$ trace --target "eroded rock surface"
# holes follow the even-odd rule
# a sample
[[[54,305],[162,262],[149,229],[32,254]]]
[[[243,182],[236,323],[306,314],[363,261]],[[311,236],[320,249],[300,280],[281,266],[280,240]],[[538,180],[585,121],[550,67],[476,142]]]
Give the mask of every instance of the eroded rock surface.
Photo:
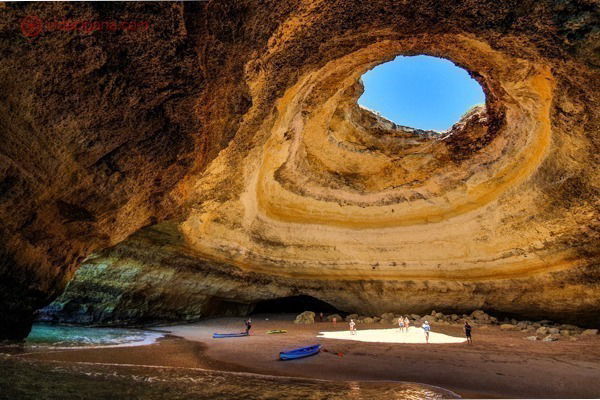
[[[241,303],[291,294],[309,294],[340,308],[361,311],[394,310],[399,302],[405,310],[490,310],[592,324],[600,322],[600,200],[598,90],[598,5],[596,1],[452,2],[327,1],[254,2],[250,0],[179,4],[72,5],[68,4],[8,4],[0,9],[0,183],[1,251],[0,338],[19,338],[27,333],[33,311],[57,296],[87,254],[117,244],[140,228],[169,219],[166,242],[178,249],[170,260],[160,256],[160,244],[132,251],[126,240],[120,247],[133,264],[180,272],[181,264],[200,266],[197,278],[206,288],[205,296],[216,296],[211,274],[217,274],[224,287],[246,287],[228,293]],[[397,127],[356,106],[361,89],[358,79],[365,71],[400,54],[426,54],[448,58],[471,72],[488,95],[485,109],[475,110],[445,134],[435,135]],[[18,26],[27,14],[45,18],[150,20],[150,29],[143,32],[43,33],[35,39],[24,38]],[[105,264],[115,269],[124,262],[117,257]],[[181,280],[194,285],[194,271]]]

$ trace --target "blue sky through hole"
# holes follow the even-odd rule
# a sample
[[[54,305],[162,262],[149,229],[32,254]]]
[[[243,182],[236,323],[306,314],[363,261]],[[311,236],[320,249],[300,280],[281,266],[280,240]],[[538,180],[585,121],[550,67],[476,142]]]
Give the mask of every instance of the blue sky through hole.
[[[448,130],[467,111],[474,105],[485,103],[485,96],[481,87],[465,70],[444,59],[428,56],[399,56],[392,61],[380,65],[362,75],[365,90],[357,103],[379,113],[386,118],[398,124],[415,128],[440,131]]]

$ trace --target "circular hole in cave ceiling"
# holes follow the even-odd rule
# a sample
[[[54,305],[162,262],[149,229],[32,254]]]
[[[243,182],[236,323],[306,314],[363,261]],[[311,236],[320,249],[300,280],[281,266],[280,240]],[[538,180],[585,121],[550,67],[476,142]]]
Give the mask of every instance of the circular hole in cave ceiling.
[[[421,55],[417,56],[398,56],[392,61],[381,64],[365,73],[362,77],[364,91],[358,101],[359,105],[370,110],[399,125],[425,130],[446,131],[474,106],[485,104],[485,95],[482,88],[477,81],[470,77],[468,72],[445,59],[429,56]]]

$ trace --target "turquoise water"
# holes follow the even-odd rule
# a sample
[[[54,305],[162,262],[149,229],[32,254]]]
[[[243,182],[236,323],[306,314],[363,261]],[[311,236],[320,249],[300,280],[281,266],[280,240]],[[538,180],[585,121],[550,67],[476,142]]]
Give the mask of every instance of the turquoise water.
[[[134,345],[151,344],[164,335],[158,332],[131,329],[113,328],[92,328],[69,326],[38,324],[34,324],[32,330],[25,343],[29,345],[36,346],[68,347],[113,346],[127,346]]]

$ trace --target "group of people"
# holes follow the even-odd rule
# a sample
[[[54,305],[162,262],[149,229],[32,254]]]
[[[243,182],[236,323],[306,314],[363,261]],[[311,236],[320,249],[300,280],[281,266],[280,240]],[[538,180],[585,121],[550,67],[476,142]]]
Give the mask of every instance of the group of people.
[[[400,332],[407,333],[410,326],[410,321],[407,315],[404,317],[398,317],[398,324]],[[463,329],[467,340],[467,343],[472,344],[471,332],[472,328],[468,321],[465,321]],[[429,334],[431,330],[431,327],[427,320],[425,320],[421,327],[424,331],[426,343],[429,343]],[[350,334],[355,336],[356,332],[356,323],[354,319],[350,319],[349,324]],[[246,334],[249,334],[250,330],[252,326],[252,322],[250,318],[248,318],[245,323],[246,329]],[[320,313],[320,318],[322,322],[323,319],[323,313]],[[334,317],[333,321],[335,325],[335,318]]]
[[[398,318],[398,323],[400,332],[404,332],[407,333],[410,325],[410,321],[407,315],[403,318],[402,316]]]
[[[398,324],[400,332],[407,333],[410,326],[410,321],[407,316],[405,317],[398,317]],[[472,342],[471,332],[472,328],[468,321],[465,321],[463,329],[467,340],[467,343],[471,344]],[[431,329],[429,322],[425,319],[421,327],[424,331],[426,343],[429,343],[429,336]],[[356,322],[352,319],[350,319],[349,324],[350,334],[355,336],[356,332]]]

